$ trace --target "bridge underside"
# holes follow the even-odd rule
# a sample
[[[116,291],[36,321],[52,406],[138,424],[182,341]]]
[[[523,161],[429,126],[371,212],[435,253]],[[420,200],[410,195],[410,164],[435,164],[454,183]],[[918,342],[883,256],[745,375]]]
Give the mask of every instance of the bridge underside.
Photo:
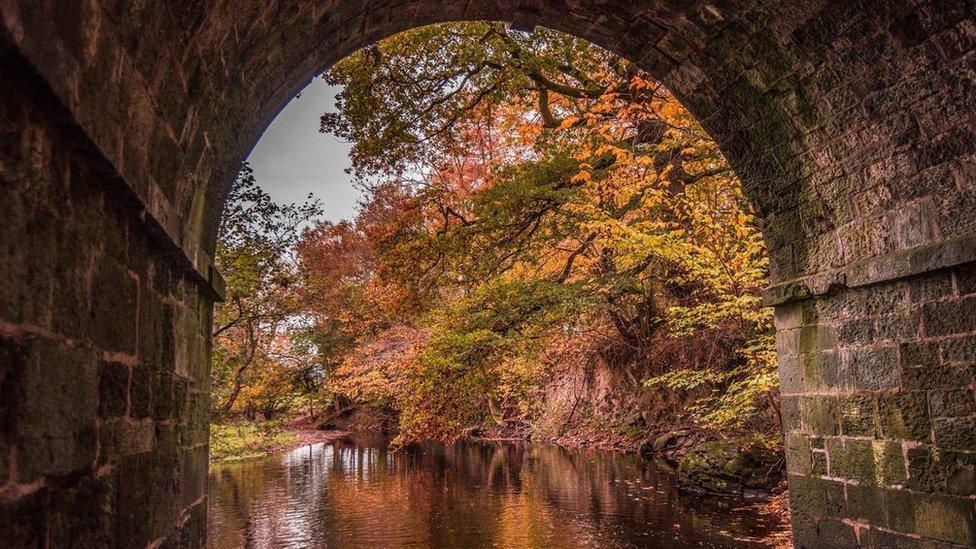
[[[0,0],[0,497],[0,540],[9,545],[200,546],[205,537],[209,339],[212,305],[221,293],[210,259],[223,201],[241,159],[280,108],[311,76],[360,46],[413,26],[447,20],[494,19],[546,26],[578,35],[641,63],[674,91],[720,143],[762,217],[774,283],[765,297],[775,308],[795,541],[799,547],[976,545],[976,113],[976,6],[972,0],[865,0],[840,3],[823,0],[603,0],[450,0],[143,2],[125,0]]]

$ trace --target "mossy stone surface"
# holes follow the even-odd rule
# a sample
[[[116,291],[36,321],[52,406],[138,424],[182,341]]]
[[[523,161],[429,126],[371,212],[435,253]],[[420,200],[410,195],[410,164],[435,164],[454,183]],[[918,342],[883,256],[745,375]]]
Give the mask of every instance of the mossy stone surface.
[[[746,489],[764,489],[774,487],[783,477],[783,456],[759,440],[742,438],[733,438],[725,440],[711,441],[685,455],[681,460],[678,467],[678,478],[681,485],[688,489],[726,495],[739,495]]]

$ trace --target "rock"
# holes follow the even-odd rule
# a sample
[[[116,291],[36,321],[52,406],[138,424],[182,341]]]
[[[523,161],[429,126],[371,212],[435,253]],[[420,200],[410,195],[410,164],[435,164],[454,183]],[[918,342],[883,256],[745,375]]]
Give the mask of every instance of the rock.
[[[642,444],[639,450],[641,454],[649,455],[652,454],[660,454],[671,448],[678,447],[690,443],[686,437],[691,433],[686,429],[678,429],[680,430],[671,431],[661,434],[652,440],[648,439]]]
[[[660,452],[675,444],[677,442],[689,434],[689,430],[679,430],[675,431],[669,432],[659,436],[654,442],[654,452]]]
[[[321,420],[314,428],[321,430],[336,430],[372,432],[391,434],[396,431],[396,418],[386,412],[367,405],[351,405]]]
[[[677,440],[677,435],[672,432],[658,436],[653,442],[652,449],[655,453],[659,453],[672,443],[672,441]]]
[[[686,490],[722,495],[742,496],[746,493],[754,494],[756,490],[768,490],[775,486],[782,477],[782,456],[757,439],[732,438],[732,439],[712,441],[689,451],[680,461],[678,469],[678,482]]]

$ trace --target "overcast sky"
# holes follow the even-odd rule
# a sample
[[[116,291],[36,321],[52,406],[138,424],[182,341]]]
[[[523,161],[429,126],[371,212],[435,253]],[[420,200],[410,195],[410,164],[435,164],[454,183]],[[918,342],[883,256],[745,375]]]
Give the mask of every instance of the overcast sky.
[[[262,136],[248,159],[258,183],[278,203],[302,202],[310,191],[323,202],[324,218],[338,220],[352,217],[360,194],[353,186],[350,175],[343,171],[349,166],[348,153],[350,146],[341,142],[333,135],[319,133],[320,115],[328,110],[334,112],[334,96],[340,88],[326,85],[321,78],[315,78],[303,92],[286,106]]]

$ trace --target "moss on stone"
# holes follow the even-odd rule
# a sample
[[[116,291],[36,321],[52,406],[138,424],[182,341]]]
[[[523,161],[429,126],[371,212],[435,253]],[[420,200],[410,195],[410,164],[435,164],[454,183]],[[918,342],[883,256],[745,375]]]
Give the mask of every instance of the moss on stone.
[[[882,485],[900,485],[905,483],[907,479],[907,472],[905,466],[905,459],[901,444],[896,442],[884,441],[875,441],[874,446],[875,460],[877,465],[878,483]]]
[[[709,442],[685,455],[680,462],[678,468],[678,478],[681,485],[687,489],[727,495],[741,495],[745,489],[760,489],[774,487],[783,477],[783,456],[759,438],[734,438]]]
[[[929,496],[916,499],[915,514],[918,533],[924,536],[961,544],[967,544],[976,538],[976,510],[969,499]]]
[[[879,416],[882,432],[887,438],[923,441],[929,440],[931,431],[931,424],[928,413],[928,407],[926,393],[919,391],[889,393],[882,396],[879,405]]]

